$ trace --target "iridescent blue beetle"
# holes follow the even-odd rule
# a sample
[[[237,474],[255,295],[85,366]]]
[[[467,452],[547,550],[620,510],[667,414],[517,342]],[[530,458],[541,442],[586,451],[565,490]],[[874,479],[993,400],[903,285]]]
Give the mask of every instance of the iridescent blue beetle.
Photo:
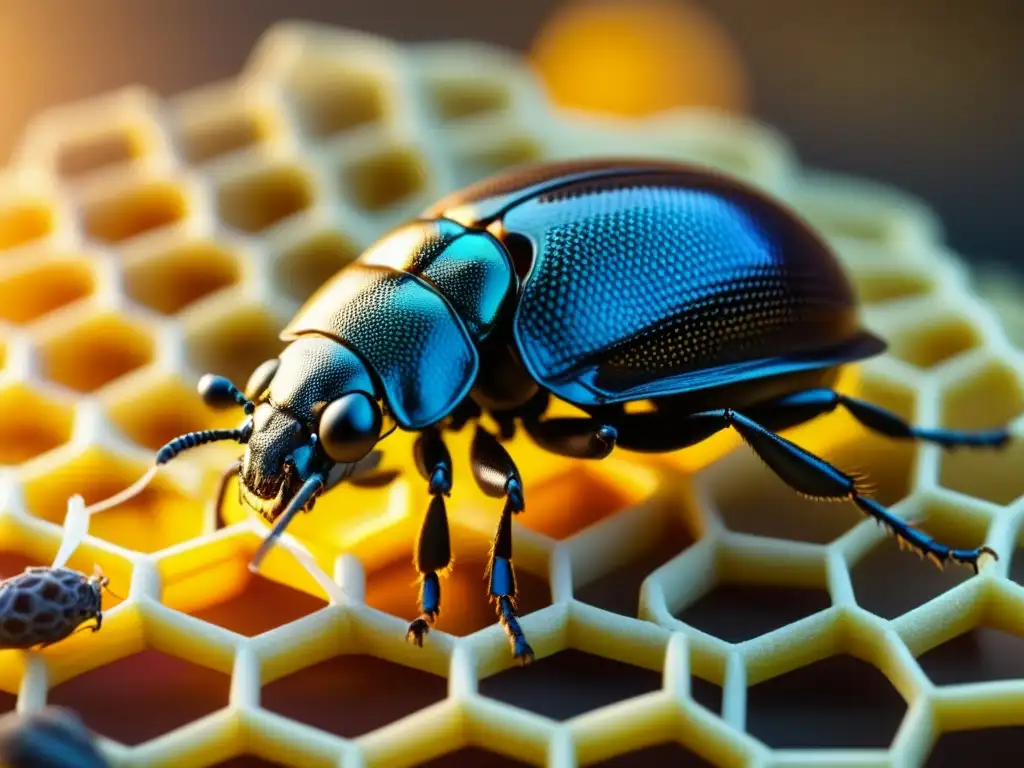
[[[237,472],[242,500],[275,526],[254,561],[255,565],[297,512],[311,508],[317,496],[346,478],[353,482],[373,481],[374,446],[395,428],[417,432],[416,462],[432,493],[414,558],[421,577],[420,616],[409,625],[409,638],[419,644],[441,610],[439,575],[452,561],[444,499],[452,487],[452,465],[443,437],[488,413],[501,428],[496,436],[476,423],[471,455],[475,481],[491,496],[505,498],[489,567],[489,591],[517,658],[527,661],[533,654],[518,624],[510,517],[524,509],[524,491],[517,467],[501,443],[521,428],[546,451],[582,459],[601,459],[613,451],[674,452],[730,427],[794,490],[814,498],[851,500],[907,544],[938,563],[953,561],[974,566],[989,548],[950,549],[916,530],[861,493],[854,478],[775,433],[843,406],[866,427],[893,438],[927,440],[945,446],[1003,446],[1007,430],[967,433],[912,427],[890,412],[832,391],[839,366],[880,354],[887,345],[860,326],[853,289],[827,245],[791,211],[737,180],[694,167],[649,161],[609,160],[545,165],[508,173],[454,194],[387,236],[321,287],[281,334],[291,345],[255,371],[243,393],[222,377],[205,377],[199,390],[211,405],[241,405],[248,417],[239,429],[195,433],[173,440],[157,456],[162,464],[190,446],[230,438],[246,445],[245,455],[225,473],[221,491]],[[553,398],[576,405],[586,417],[557,419],[546,415]],[[626,409],[633,401],[646,401],[653,410]]]

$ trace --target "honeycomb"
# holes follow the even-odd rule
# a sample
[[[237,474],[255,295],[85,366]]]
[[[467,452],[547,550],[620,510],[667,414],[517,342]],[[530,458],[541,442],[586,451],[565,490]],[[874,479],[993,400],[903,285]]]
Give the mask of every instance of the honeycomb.
[[[207,502],[236,449],[213,444],[172,462],[140,498],[99,514],[69,566],[88,573],[98,563],[111,581],[104,627],[38,652],[0,651],[0,701],[3,710],[65,706],[80,712],[114,766],[632,766],[939,766],[992,754],[1024,730],[1024,602],[1022,442],[999,454],[885,442],[836,413],[792,432],[794,439],[848,468],[865,471],[893,512],[958,547],[986,543],[1002,555],[979,573],[922,564],[847,505],[812,504],[790,493],[727,433],[674,456],[639,458],[621,452],[596,465],[552,458],[516,439],[509,448],[522,469],[530,502],[514,533],[526,632],[539,660],[517,669],[485,597],[482,569],[500,509],[467,481],[468,433],[451,440],[457,481],[450,508],[457,567],[445,585],[446,611],[422,650],[404,642],[406,622],[416,614],[410,549],[428,495],[411,467],[409,435],[389,437],[383,463],[403,472],[389,488],[335,491],[289,529],[341,589],[326,589],[284,549],[274,549],[259,577],[246,571],[259,531],[233,503],[220,525]],[[693,161],[735,173],[791,203],[827,236],[854,277],[868,326],[891,341],[891,351],[845,374],[840,386],[923,424],[976,429],[1021,422],[1024,357],[972,289],[963,262],[944,244],[941,224],[924,204],[885,186],[803,168],[782,136],[755,122],[684,110],[638,123],[554,111],[523,63],[510,54],[472,43],[405,46],[342,30],[290,23],[269,31],[240,78],[163,101],[140,87],[54,110],[33,121],[0,184],[0,463],[4,464],[0,574],[53,560],[69,495],[95,502],[136,480],[164,441],[187,430],[225,426],[193,393],[199,374],[210,370],[239,380],[282,347],[275,333],[317,285],[387,230],[450,190],[511,165],[544,159],[631,153]]]

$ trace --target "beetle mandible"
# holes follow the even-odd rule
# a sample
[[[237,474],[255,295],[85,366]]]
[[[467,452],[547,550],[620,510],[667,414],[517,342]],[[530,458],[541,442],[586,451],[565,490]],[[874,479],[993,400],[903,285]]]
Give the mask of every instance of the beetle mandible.
[[[517,593],[512,561],[511,518],[526,506],[521,475],[502,443],[521,429],[546,451],[581,459],[602,459],[615,449],[662,453],[691,446],[730,426],[795,491],[814,498],[850,500],[908,545],[940,565],[950,560],[975,567],[988,548],[954,549],[932,540],[865,495],[856,479],[776,433],[842,407],[864,426],[891,438],[929,441],[944,446],[1002,446],[1010,437],[1006,429],[970,433],[913,427],[892,412],[832,390],[840,366],[879,355],[887,344],[861,327],[853,288],[827,244],[791,210],[738,180],[694,166],[645,160],[608,159],[538,165],[496,176],[443,199],[415,220],[387,234],[312,296],[281,334],[290,346],[255,370],[243,392],[223,377],[204,376],[199,391],[211,406],[242,406],[247,417],[239,429],[193,432],[168,443],[157,455],[158,466],[194,445],[225,439],[245,444],[244,455],[222,477],[217,505],[235,473],[243,502],[274,525],[253,561],[255,567],[291,519],[343,479],[366,483],[377,444],[395,428],[416,432],[415,461],[432,494],[415,550],[420,614],[409,626],[408,638],[420,646],[442,607],[438,574],[452,563],[444,498],[452,488],[452,466],[444,435],[474,423],[471,462],[474,479],[486,493],[504,500],[489,565],[489,593],[516,657],[526,663],[533,655],[517,618]],[[565,401],[586,414],[576,419],[546,413],[553,400]],[[500,427],[496,435],[479,424],[485,413]],[[626,409],[633,401],[645,401],[653,410]]]

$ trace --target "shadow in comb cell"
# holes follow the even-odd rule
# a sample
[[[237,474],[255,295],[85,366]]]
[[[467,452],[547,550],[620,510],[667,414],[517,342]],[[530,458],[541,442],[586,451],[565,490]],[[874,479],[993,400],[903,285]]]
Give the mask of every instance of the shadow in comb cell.
[[[153,650],[146,650],[81,674],[52,688],[48,695],[48,704],[68,707],[78,712],[89,728],[97,733],[125,744],[133,745],[146,741],[226,706],[230,684],[229,675]]]
[[[932,681],[938,685],[984,682],[1003,680],[1016,680],[1024,678],[1024,639],[1008,632],[987,626],[979,626],[955,637],[918,656],[919,664]]]
[[[274,712],[346,738],[355,738],[444,699],[447,694],[447,680],[442,677],[363,654],[341,655],[300,670],[263,686],[261,693],[262,707]]]
[[[739,643],[775,630],[830,607],[831,601],[828,592],[822,589],[788,586],[726,583],[719,585],[677,615],[680,620],[698,629],[732,643]]]
[[[598,468],[588,468],[577,463],[569,466],[564,473],[530,484],[528,477],[523,480],[527,490],[527,512],[516,518],[517,524],[557,540],[564,540],[593,524],[623,510],[639,500],[639,496],[603,477]]]
[[[980,756],[1003,756],[1012,761],[1011,755],[1019,754],[1024,745],[1024,726],[1005,726],[952,732],[942,734],[930,752],[925,768],[957,768],[976,764]]]
[[[747,713],[747,732],[774,748],[884,748],[889,745],[906,711],[906,703],[881,672],[872,665],[848,654],[828,658],[752,686],[748,690]]]
[[[661,687],[662,674],[655,671],[573,649],[568,649],[539,660],[524,668],[515,667],[479,681],[479,690],[481,694],[556,720],[564,720],[603,706],[657,690]]]
[[[268,760],[252,755],[241,755],[216,764],[210,768],[292,768],[289,765]]]
[[[699,704],[715,714],[721,714],[723,697],[723,690],[721,685],[701,678],[694,675],[691,678],[691,697]]]
[[[324,600],[257,575],[250,574],[246,571],[249,577],[241,591],[222,602],[201,609],[190,611],[190,615],[246,636],[254,636],[303,617],[318,610],[327,604]]]
[[[528,768],[532,765],[506,756],[475,747],[466,747],[425,762],[417,764],[417,768]]]
[[[639,612],[640,592],[644,580],[662,565],[683,552],[694,543],[694,538],[682,521],[673,519],[666,521],[654,545],[648,548],[640,555],[624,565],[588,583],[575,587],[574,595],[577,600],[621,615],[637,618]]]
[[[676,768],[714,768],[715,764],[705,760],[683,745],[670,742],[647,747],[643,749],[617,756],[592,764],[592,768],[648,768],[652,766],[672,766]]]
[[[72,180],[128,162],[142,155],[144,148],[132,133],[124,130],[117,130],[83,140],[65,143],[58,152],[56,162],[56,171],[62,178]]]

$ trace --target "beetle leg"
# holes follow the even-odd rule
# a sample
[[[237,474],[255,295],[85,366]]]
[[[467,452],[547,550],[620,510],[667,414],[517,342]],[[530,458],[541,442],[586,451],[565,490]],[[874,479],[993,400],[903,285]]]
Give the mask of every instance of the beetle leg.
[[[226,467],[218,480],[214,495],[211,499],[207,508],[207,520],[213,519],[210,527],[214,530],[220,530],[226,524],[223,518],[223,508],[228,488],[232,479],[237,476],[242,462],[238,460]]]
[[[450,455],[437,429],[429,427],[420,434],[414,448],[417,467],[428,483],[432,498],[422,524],[414,559],[415,566],[420,574],[420,593],[419,598],[420,616],[410,623],[407,633],[407,639],[419,646],[440,612],[441,598],[438,572],[448,570],[452,559],[449,530],[444,496],[450,493],[452,482],[452,467]]]
[[[1010,439],[1009,431],[1005,429],[984,430],[972,432],[914,427],[895,414],[870,403],[835,392],[829,389],[814,389],[796,393],[757,407],[750,412],[758,414],[762,411],[769,416],[774,414],[789,421],[803,422],[842,406],[861,424],[870,430],[894,439],[914,439],[937,444],[948,449],[960,447],[1003,447]]]
[[[615,447],[638,452],[661,453],[678,450],[699,443],[728,426],[720,420],[687,418],[682,419],[659,413],[639,413],[618,416],[613,426],[588,417],[562,417],[542,420],[523,419],[527,432],[536,443],[547,451],[572,458],[599,459],[607,457]]]
[[[496,603],[499,620],[509,637],[514,657],[525,665],[535,656],[520,627],[517,614],[518,596],[512,558],[512,515],[521,512],[525,506],[522,483],[518,470],[505,448],[488,432],[477,426],[471,449],[471,462],[474,478],[481,490],[489,496],[505,500],[490,555],[487,571],[490,598]]]
[[[997,559],[996,552],[985,546],[969,549],[955,549],[939,543],[911,525],[901,520],[876,501],[861,494],[856,479],[811,453],[769,430],[751,419],[730,409],[723,409],[695,414],[692,418],[721,420],[730,425],[781,480],[799,493],[818,499],[853,501],[863,512],[877,520],[902,542],[941,567],[948,561],[969,565],[977,572],[979,558],[986,553]]]
[[[607,457],[615,447],[619,436],[616,428],[587,417],[559,417],[550,419],[524,418],[524,426],[531,439],[546,451],[571,458],[586,459],[602,459]]]

